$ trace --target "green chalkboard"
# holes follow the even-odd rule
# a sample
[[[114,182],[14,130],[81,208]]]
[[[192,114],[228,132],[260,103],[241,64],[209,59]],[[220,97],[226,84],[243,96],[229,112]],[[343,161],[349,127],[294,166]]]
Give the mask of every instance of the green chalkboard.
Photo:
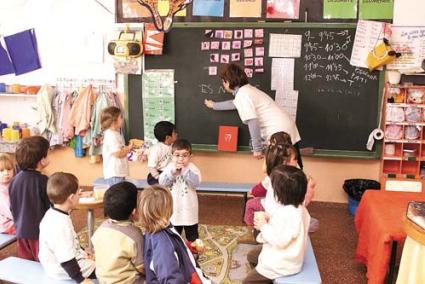
[[[219,77],[208,75],[208,66],[220,66],[210,61],[211,50],[201,50],[201,43],[212,40],[205,36],[205,29],[220,30],[236,30],[254,28],[263,28],[265,53],[264,58],[264,73],[255,73],[249,82],[274,98],[276,93],[271,88],[271,72],[272,58],[268,57],[269,41],[269,34],[293,34],[302,36],[301,56],[295,59],[294,76],[294,90],[299,90],[296,122],[302,139],[301,147],[314,147],[316,155],[366,157],[377,157],[377,151],[368,152],[365,147],[369,133],[378,125],[380,109],[380,91],[382,87],[382,75],[377,72],[370,73],[365,69],[353,67],[349,63],[355,32],[355,24],[270,23],[190,23],[180,24],[176,23],[171,32],[166,35],[163,56],[145,56],[145,69],[175,69],[175,82],[176,125],[180,136],[188,139],[194,144],[204,149],[215,149],[219,125],[232,125],[239,126],[239,141],[238,145],[240,149],[249,149],[249,133],[247,127],[242,124],[236,111],[217,112],[207,109],[203,104],[204,99],[222,100],[231,99],[231,95],[224,92]],[[129,129],[132,136],[142,136],[141,76],[129,75],[128,81]],[[235,50],[226,51],[220,50],[219,53],[231,53]],[[241,51],[241,62],[243,66],[243,51]]]

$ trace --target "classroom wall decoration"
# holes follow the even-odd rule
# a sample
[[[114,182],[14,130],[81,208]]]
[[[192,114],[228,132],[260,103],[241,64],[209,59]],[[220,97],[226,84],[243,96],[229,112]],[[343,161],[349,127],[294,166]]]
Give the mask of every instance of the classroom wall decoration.
[[[174,122],[175,120],[174,91],[174,70],[146,70],[143,74],[143,126],[146,131],[144,133],[144,140],[149,145],[156,141],[153,130],[156,123],[163,120]]]
[[[209,75],[214,76],[218,74],[218,68],[220,64],[224,64],[232,62],[236,62],[243,66],[246,74],[250,78],[256,75],[264,73],[263,63],[264,61],[264,29],[262,28],[255,29],[251,28],[247,29],[205,29],[204,34],[205,38],[201,43],[200,48],[209,59],[210,64],[206,67],[203,68]]]

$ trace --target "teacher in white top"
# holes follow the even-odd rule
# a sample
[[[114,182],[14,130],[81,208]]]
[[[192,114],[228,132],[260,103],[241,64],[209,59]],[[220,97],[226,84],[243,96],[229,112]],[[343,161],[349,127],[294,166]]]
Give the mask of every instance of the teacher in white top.
[[[298,152],[299,160],[299,166],[302,167],[301,159],[300,159],[298,142],[301,140],[298,130],[294,122],[287,112],[278,106],[272,98],[265,93],[249,84],[247,76],[241,67],[235,63],[225,64],[220,73],[224,89],[233,95],[235,99],[221,102],[215,102],[211,100],[205,100],[205,105],[209,108],[216,110],[232,110],[237,109],[239,115],[244,124],[248,125],[253,151],[253,157],[262,158],[264,146],[272,134],[282,131],[286,132],[291,138],[291,140]]]

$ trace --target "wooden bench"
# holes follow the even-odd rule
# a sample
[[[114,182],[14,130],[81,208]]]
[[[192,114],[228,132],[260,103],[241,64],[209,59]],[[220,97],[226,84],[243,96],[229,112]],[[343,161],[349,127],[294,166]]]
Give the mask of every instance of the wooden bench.
[[[293,275],[278,278],[274,280],[274,284],[320,284],[322,283],[321,279],[320,274],[316,260],[310,238],[308,238],[307,243],[304,259],[302,270],[298,273]]]
[[[203,192],[209,192],[214,193],[212,192],[225,193],[242,193],[244,196],[246,202],[247,196],[248,191],[252,188],[253,184],[251,183],[239,183],[217,182],[202,182],[196,191]],[[133,183],[139,188],[143,188],[149,186],[146,179],[128,179],[126,180]],[[93,182],[93,186],[107,185],[106,181],[102,178],[96,178]]]
[[[0,279],[8,282],[20,284],[71,284],[71,283],[75,284],[76,282],[72,280],[58,280],[48,277],[43,268],[39,262],[32,261],[15,257],[9,257],[0,261]]]
[[[253,183],[239,183],[217,182],[202,182],[198,188],[197,186],[197,192],[216,193],[238,193],[243,194],[244,205],[244,209],[242,213],[242,221],[243,219],[245,210],[245,206],[248,199],[248,191],[253,187]],[[128,179],[126,180],[135,184],[137,188],[142,189],[145,187],[149,186],[146,179]],[[106,181],[102,178],[98,178],[93,181],[93,186],[107,185]]]
[[[0,234],[0,249],[2,249],[15,242],[16,241],[16,237],[15,235],[5,234]]]

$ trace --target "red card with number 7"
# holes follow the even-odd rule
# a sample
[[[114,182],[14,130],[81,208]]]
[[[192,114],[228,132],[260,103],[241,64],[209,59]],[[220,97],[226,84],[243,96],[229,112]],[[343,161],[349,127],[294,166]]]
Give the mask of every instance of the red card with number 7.
[[[217,149],[219,151],[225,151],[236,152],[237,150],[238,131],[238,127],[234,126],[220,126],[219,129],[219,133]]]

